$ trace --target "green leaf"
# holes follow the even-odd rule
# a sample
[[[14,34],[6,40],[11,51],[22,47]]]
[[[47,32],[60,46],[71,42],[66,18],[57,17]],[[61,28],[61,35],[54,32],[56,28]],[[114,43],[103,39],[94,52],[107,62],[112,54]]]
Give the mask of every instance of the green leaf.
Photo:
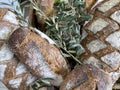
[[[68,52],[73,54],[77,52],[74,50],[69,50]]]
[[[55,0],[54,5],[54,6],[58,6],[59,5],[61,0]]]
[[[59,29],[58,24],[57,22],[55,25],[56,30],[58,30]]]
[[[63,32],[67,31],[68,29],[68,27],[65,27],[61,29]]]
[[[54,80],[51,78],[41,78],[39,79],[32,84],[31,87],[33,90],[37,90],[41,87],[46,86],[51,86],[50,80]]]
[[[38,10],[40,9],[35,6],[33,6],[33,10],[34,8],[36,11],[40,11]]]
[[[64,53],[62,53],[63,56],[67,58],[68,57],[72,57],[68,54]]]
[[[79,20],[86,21],[89,19],[89,15],[85,12],[84,13],[84,8],[86,5],[86,3],[81,0],[69,0],[69,3],[61,2],[59,1],[61,0],[56,0],[56,4],[54,4],[54,8],[56,9],[56,13],[55,16],[50,17],[50,21],[46,23],[48,24],[47,29],[48,31],[49,29],[49,36],[56,42],[58,46],[66,50],[67,54],[66,56],[66,52],[64,56],[67,57],[70,55],[70,57],[72,57],[75,61],[79,62],[80,61],[76,58],[80,56],[78,56],[81,52],[81,46],[80,42],[81,40],[80,36],[81,38],[80,31]]]
[[[23,1],[21,4],[20,2],[20,6],[28,5],[29,4],[29,0],[25,0],[27,1]]]

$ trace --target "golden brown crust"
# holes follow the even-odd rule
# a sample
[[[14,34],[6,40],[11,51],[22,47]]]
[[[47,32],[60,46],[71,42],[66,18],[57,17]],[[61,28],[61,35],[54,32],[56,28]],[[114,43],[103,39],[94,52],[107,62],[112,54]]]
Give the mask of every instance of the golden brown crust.
[[[28,48],[29,46],[27,44],[31,43],[29,42],[33,42],[37,45],[33,45],[36,47],[37,46],[45,59],[50,66],[52,70],[56,73],[61,74],[63,75],[66,71],[66,73],[69,72],[65,70],[67,70],[67,66],[66,66],[67,64],[65,60],[61,54],[59,50],[55,45],[49,44],[50,43],[46,40],[42,38],[38,35],[33,32],[25,30],[23,30],[19,29],[15,31],[11,36],[8,41],[8,43],[10,47],[14,53],[21,52],[22,52],[22,49],[20,49],[26,46],[26,44]],[[30,49],[32,47],[29,48]],[[19,50],[21,51],[18,51]]]
[[[16,71],[18,68],[19,61],[15,58],[14,58],[10,60],[6,60],[6,62],[4,59],[4,62],[0,61],[0,66],[5,65],[6,65],[5,73],[2,72],[3,75],[4,73],[4,78],[5,79],[1,80],[0,81],[2,81],[2,83],[4,83],[7,87],[8,89],[13,90],[30,90],[30,87],[26,85],[28,84],[25,82],[28,82],[27,79],[28,78],[30,74],[29,71],[23,72],[17,75],[16,74],[17,72],[21,72],[19,71]],[[16,79],[20,79],[21,80],[19,84],[19,81],[16,81]],[[20,68],[18,69],[20,70]],[[23,69],[22,67],[21,69]]]
[[[84,51],[84,53],[80,55],[80,58],[83,60],[88,59],[88,58],[93,56],[94,57],[97,59],[101,60],[101,57],[107,54],[109,54],[115,51],[118,51],[118,49],[117,49],[112,46],[107,42],[106,43],[106,38],[113,33],[119,31],[119,26],[114,20],[110,19],[110,17],[111,13],[116,12],[114,11],[118,10],[118,7],[120,10],[119,4],[120,6],[119,2],[116,6],[113,6],[117,8],[116,9],[112,8],[106,12],[104,13],[100,12],[98,9],[98,7],[102,5],[104,3],[108,1],[110,0],[108,0],[106,1],[104,1],[96,7],[96,10],[92,19],[93,20],[91,20],[84,26],[84,30],[87,32],[87,37],[82,40],[82,44],[86,51],[85,53]],[[106,46],[106,47],[97,51],[93,53],[89,50],[87,46],[90,42],[94,41],[95,40],[99,40],[105,44]],[[100,27],[101,27],[101,24],[100,26],[98,22],[98,27],[97,25],[96,27],[94,23],[98,20],[102,20],[101,19],[105,21],[101,21],[107,23],[107,25],[103,28],[102,29],[102,30],[96,32],[95,33],[93,29],[98,30],[94,28],[97,27],[95,28]],[[115,70],[119,69],[118,68],[118,66],[114,67],[114,68],[108,65],[105,65],[105,63],[101,62],[103,67],[105,70],[108,69],[107,71],[109,72]],[[90,31],[90,25],[91,27],[93,23],[94,25],[93,27]]]
[[[96,66],[88,65],[79,65],[81,66],[77,66],[71,73],[69,73],[61,85],[60,90],[96,90],[96,88],[99,90],[111,90],[112,86],[112,81],[109,75],[107,75],[109,74],[105,72],[100,69],[95,67]],[[86,86],[87,85],[89,86]]]
[[[120,6],[119,8],[120,4],[120,3],[118,3],[114,6],[105,12],[103,12],[99,10],[98,11],[98,7],[107,2],[111,0],[103,0],[95,6],[95,7],[90,11],[92,15],[93,13],[95,16],[96,12],[101,13],[101,14],[106,16],[109,17],[111,13],[112,14],[114,11],[119,10]],[[110,6],[109,3],[108,5]],[[107,8],[107,5],[106,6]]]
[[[12,18],[10,14],[12,13],[12,12],[5,8],[0,8],[0,81],[5,84],[8,89],[11,90],[30,90],[30,86],[29,88],[30,83],[31,83],[35,80],[35,77],[31,75],[29,71],[25,68],[25,67],[13,54],[9,49],[6,43],[7,41],[7,40],[13,31],[18,27],[20,26],[17,23],[16,25],[10,22],[10,21],[8,20]],[[6,14],[7,16],[7,17],[4,21],[3,18]],[[16,18],[13,18],[13,20],[15,19],[16,21]],[[10,11],[9,12],[9,13],[6,12]],[[34,77],[34,79],[32,78],[33,77]],[[14,15],[13,13],[12,15]],[[30,78],[30,74],[31,76]],[[29,82],[30,81],[32,82]]]
[[[44,77],[44,75],[42,73],[45,69],[39,69],[42,68],[46,67],[46,70],[47,72],[59,74],[63,76],[65,76],[68,72],[68,68],[67,64],[65,60],[61,54],[59,50],[55,45],[51,44],[46,40],[40,36],[33,32],[29,30],[25,30],[19,29],[17,30],[11,35],[9,41],[8,39],[8,44],[11,49],[20,60],[26,64],[28,68],[32,73],[33,71],[35,75],[39,77]],[[28,65],[29,64],[25,62],[30,62],[32,64],[33,59],[36,63],[37,62],[40,64],[36,67],[34,68],[33,69],[34,65]],[[40,59],[38,56],[38,55],[42,57]],[[44,67],[41,65],[45,64]],[[52,68],[52,72],[51,70]],[[47,70],[48,68],[48,71]]]
[[[28,32],[24,30],[23,33],[21,28],[18,28],[16,32],[15,30],[13,34],[12,32],[12,34],[9,38],[8,42],[10,46],[11,47],[13,52],[17,51],[16,50],[17,48],[18,50],[18,48],[23,41],[26,37],[27,33]]]
[[[118,0],[104,0],[95,7],[94,8],[94,13],[92,9],[90,12],[92,13],[93,17],[84,27],[83,30],[87,33],[85,38],[81,42],[85,50],[85,52],[80,55],[81,60],[83,60],[83,62],[86,62],[90,64],[96,65],[96,63],[94,63],[99,61],[98,66],[100,66],[99,68],[103,69],[103,70],[108,72],[111,76],[111,72],[112,74],[111,78],[112,76],[113,82],[112,81],[113,85],[115,82],[120,76],[118,71],[120,67],[119,68],[120,64],[119,61],[120,61],[119,57],[118,59],[116,58],[120,56],[120,51],[118,47],[119,45],[119,43],[117,43],[119,39],[120,26],[119,19],[120,1]],[[116,72],[119,75],[115,75]]]

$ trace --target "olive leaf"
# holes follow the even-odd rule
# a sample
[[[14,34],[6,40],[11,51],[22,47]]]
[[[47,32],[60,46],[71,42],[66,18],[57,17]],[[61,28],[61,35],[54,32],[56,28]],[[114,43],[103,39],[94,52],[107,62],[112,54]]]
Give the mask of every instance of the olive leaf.
[[[49,20],[46,20],[47,27],[46,28],[46,34],[51,38],[57,43],[59,47],[65,50],[73,57],[77,59],[76,57],[79,57],[80,53],[81,55],[82,46],[80,44],[81,39],[81,35],[80,33],[81,29],[79,23],[81,19],[83,22],[88,20],[90,19],[90,15],[84,11],[84,9],[86,5],[86,3],[81,0],[69,0],[69,2],[67,3],[63,1],[61,2],[60,0],[56,0],[55,5],[54,3],[54,8],[57,12],[54,16],[49,18]],[[62,54],[66,57],[68,57],[68,54],[64,54],[66,53]]]
[[[54,80],[50,78],[41,78],[37,80],[30,86],[32,90],[37,90],[42,87],[47,86],[51,86],[50,81],[50,80]]]

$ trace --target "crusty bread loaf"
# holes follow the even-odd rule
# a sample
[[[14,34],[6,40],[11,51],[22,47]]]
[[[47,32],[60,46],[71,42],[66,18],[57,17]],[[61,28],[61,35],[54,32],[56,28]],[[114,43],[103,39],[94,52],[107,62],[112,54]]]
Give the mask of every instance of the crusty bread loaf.
[[[60,90],[112,90],[112,82],[111,77],[108,75],[109,74],[96,67],[92,65],[89,65],[85,64],[87,65],[82,65],[78,66],[70,73],[69,74],[65,79],[61,85]]]
[[[1,81],[6,85],[8,89],[13,90],[30,90],[30,87],[29,87],[31,83],[37,79],[37,78],[30,74],[30,73],[21,62],[14,57],[13,59],[12,57],[13,53],[9,51],[9,50],[6,44],[5,45],[4,44],[2,48],[1,46],[1,50],[0,52],[4,53],[0,55],[0,56],[5,55],[7,56],[5,58],[5,56],[1,58],[0,63],[0,73],[1,71],[0,77],[0,81]]]
[[[40,37],[37,33],[36,33],[30,30],[26,29],[18,28],[18,29],[14,31],[12,35],[10,37],[8,41],[8,44],[10,48],[15,54],[27,67],[31,72],[31,73],[40,78],[51,78],[55,80],[55,82],[52,82],[57,86],[59,86],[62,81],[62,78],[67,74],[69,70],[66,61],[61,54],[59,48],[58,48],[53,44],[52,43],[54,42],[52,42],[48,39],[46,37],[42,32]]]
[[[82,62],[90,64],[93,64],[98,67],[108,72],[111,76],[113,80],[113,85],[116,81],[120,76],[120,72],[119,68],[120,64],[120,48],[119,50],[120,44],[120,38],[119,40],[120,32],[120,22],[119,24],[120,17],[120,13],[119,15],[120,9],[120,0],[104,0],[104,1],[97,5],[94,9],[93,16],[92,20],[91,20],[84,26],[83,37],[82,44],[84,48],[85,53],[84,51],[80,56]]]

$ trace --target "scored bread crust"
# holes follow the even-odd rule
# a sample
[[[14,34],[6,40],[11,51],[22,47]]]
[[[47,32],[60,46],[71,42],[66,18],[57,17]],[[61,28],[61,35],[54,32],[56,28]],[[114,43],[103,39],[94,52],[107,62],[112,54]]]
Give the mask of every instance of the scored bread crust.
[[[104,0],[94,8],[94,9],[90,11],[93,16],[91,20],[84,26],[83,31],[83,37],[84,37],[81,43],[84,48],[84,52],[80,55],[80,57],[83,63],[92,64],[100,68],[109,73],[113,80],[113,84],[117,81],[120,76],[119,65],[120,67],[120,52],[119,45],[120,47],[119,39],[120,33],[120,24],[119,20],[120,14],[119,16],[120,4],[120,0]]]
[[[19,27],[19,25],[14,13],[9,10],[5,8],[0,8],[0,81],[5,84],[8,89],[11,90],[30,90],[30,87],[29,87],[31,83],[37,79],[37,78],[30,73],[22,63],[18,60],[10,50],[8,47],[7,43],[6,43],[9,37],[14,30]],[[16,22],[11,22],[14,21]]]
[[[19,28],[19,29],[16,30],[10,37],[8,41],[8,44],[11,49],[15,54],[19,54],[20,55],[20,54],[24,49],[23,50],[24,46],[28,51],[27,46],[30,50],[31,48],[33,43],[33,46],[38,47],[36,48],[39,49],[41,53],[43,56],[43,57],[50,66],[52,70],[53,71],[58,74],[60,74],[64,76],[65,72],[67,73],[68,71],[68,67],[66,61],[61,54],[59,50],[55,45],[49,44],[49,42],[43,38],[38,35],[34,32],[26,29],[27,30],[23,30]],[[20,56],[21,58],[25,58],[23,57],[22,57]],[[29,47],[30,45],[31,46],[31,47]],[[23,60],[25,59],[20,59]],[[19,59],[19,55],[18,57]]]
[[[56,81],[56,83],[52,82],[58,86],[62,82],[62,78],[69,72],[68,66],[66,61],[61,54],[60,50],[54,45],[49,43],[47,40],[40,36],[36,33],[30,30],[31,29],[26,29],[18,28],[10,37],[8,41],[8,44],[10,48],[15,54],[27,67],[30,71],[32,73],[36,76],[40,78],[53,78],[55,81],[58,80],[58,84]]]
[[[71,73],[69,73],[61,85],[60,90],[96,90],[97,87],[97,90],[112,90],[112,82],[111,77],[108,75],[109,74],[100,69],[92,65],[84,64],[82,65],[76,66],[74,70],[71,71]]]

